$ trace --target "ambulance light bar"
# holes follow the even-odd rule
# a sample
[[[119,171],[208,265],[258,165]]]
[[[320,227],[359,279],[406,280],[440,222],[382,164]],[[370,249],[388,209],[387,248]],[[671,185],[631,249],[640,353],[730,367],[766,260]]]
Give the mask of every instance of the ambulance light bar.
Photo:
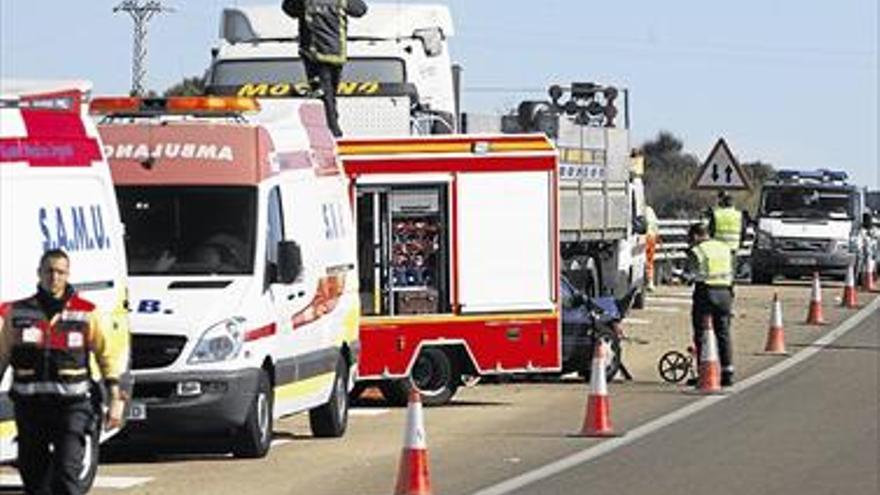
[[[90,113],[94,115],[123,114],[128,115],[188,114],[223,114],[256,112],[260,110],[259,104],[254,98],[209,96],[207,97],[178,97],[156,98],[122,97],[102,97],[94,98],[90,105]]]

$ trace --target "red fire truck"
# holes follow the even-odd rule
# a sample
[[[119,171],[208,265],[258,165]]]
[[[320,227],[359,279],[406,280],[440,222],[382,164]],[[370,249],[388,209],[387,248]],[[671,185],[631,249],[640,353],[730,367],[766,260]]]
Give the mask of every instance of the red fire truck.
[[[545,136],[536,134],[343,139],[337,145],[349,183],[356,219],[361,307],[359,376],[362,386],[376,382],[391,403],[404,403],[410,386],[418,386],[428,404],[447,403],[461,384],[483,375],[523,372],[560,371],[561,354],[559,294],[558,186],[556,152]]]

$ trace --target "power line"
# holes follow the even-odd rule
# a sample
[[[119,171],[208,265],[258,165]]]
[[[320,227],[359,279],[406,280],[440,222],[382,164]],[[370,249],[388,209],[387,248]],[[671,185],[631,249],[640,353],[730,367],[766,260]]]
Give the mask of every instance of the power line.
[[[164,6],[161,0],[151,0],[143,2],[139,0],[125,0],[112,9],[114,13],[123,12],[128,13],[134,22],[133,39],[132,78],[131,94],[136,95],[144,95],[144,81],[146,76],[147,40],[147,29],[149,21],[157,14],[175,12],[172,8]]]

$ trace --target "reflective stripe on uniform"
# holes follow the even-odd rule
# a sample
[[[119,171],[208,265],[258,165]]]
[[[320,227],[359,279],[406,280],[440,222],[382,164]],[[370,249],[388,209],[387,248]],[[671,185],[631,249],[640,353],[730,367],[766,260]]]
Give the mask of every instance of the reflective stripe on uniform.
[[[15,393],[24,396],[30,396],[40,394],[51,394],[65,396],[83,396],[88,394],[90,384],[86,381],[68,384],[57,382],[33,382],[27,383],[13,382],[12,389]]]
[[[731,286],[733,282],[732,261],[732,255],[728,244],[716,239],[709,239],[692,248],[699,262],[699,270],[696,280],[710,286]]]

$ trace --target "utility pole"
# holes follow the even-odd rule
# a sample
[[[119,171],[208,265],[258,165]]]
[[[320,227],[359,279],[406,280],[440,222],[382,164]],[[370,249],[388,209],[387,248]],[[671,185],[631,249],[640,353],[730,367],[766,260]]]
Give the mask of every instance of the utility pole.
[[[156,14],[175,11],[173,9],[162,5],[162,0],[125,0],[112,9],[114,13],[125,12],[129,14],[134,22],[132,73],[132,80],[131,95],[144,95],[144,81],[146,73],[147,42],[147,27],[149,22]]]

